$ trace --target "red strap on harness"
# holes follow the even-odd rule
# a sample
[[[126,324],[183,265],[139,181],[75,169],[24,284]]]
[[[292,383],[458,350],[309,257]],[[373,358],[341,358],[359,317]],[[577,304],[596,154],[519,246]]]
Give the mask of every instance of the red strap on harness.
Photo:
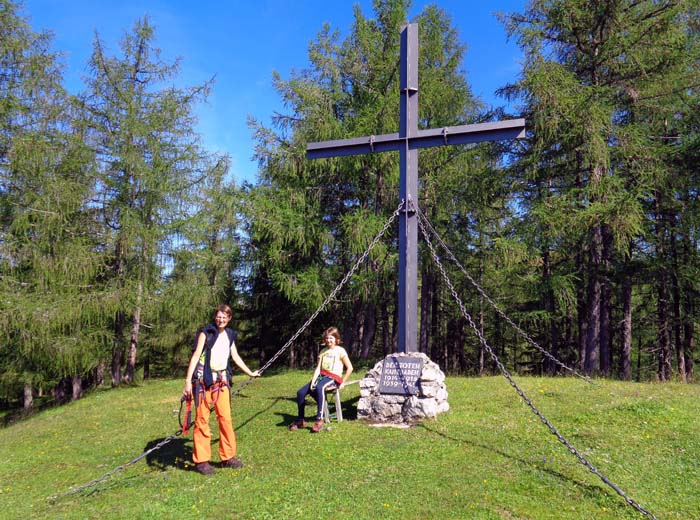
[[[228,383],[222,372],[217,372],[218,376],[217,379],[210,388],[212,400],[209,404],[206,399],[206,392],[204,384],[201,379],[197,385],[198,390],[200,393],[200,400],[198,400],[198,403],[204,402],[203,403],[211,408],[215,405],[218,399],[220,389],[228,387]]]
[[[211,406],[213,407],[216,403],[219,397],[219,393],[222,388],[227,388],[228,384],[226,378],[222,379],[221,373],[219,373],[219,377],[212,387],[211,390],[212,401]]]
[[[189,428],[191,420],[191,415],[192,403],[193,399],[191,395],[186,403],[185,419],[182,426],[182,435],[186,436],[189,432]]]

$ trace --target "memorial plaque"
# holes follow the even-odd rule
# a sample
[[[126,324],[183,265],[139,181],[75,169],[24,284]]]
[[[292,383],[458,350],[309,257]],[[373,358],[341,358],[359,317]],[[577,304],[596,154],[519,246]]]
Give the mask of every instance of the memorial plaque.
[[[413,395],[419,394],[420,390],[419,385],[419,380],[422,372],[423,360],[418,357],[401,356],[399,357],[387,357],[384,361],[379,386],[379,392],[382,394],[390,394]]]

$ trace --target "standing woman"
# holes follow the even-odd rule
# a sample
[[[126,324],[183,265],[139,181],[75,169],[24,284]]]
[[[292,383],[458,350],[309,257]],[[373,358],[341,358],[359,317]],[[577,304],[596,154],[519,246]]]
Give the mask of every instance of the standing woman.
[[[315,422],[312,428],[312,432],[317,433],[323,428],[322,412],[325,401],[325,390],[328,385],[336,384],[341,390],[354,370],[346,350],[341,346],[341,337],[337,327],[329,327],[323,334],[324,343],[326,347],[319,355],[318,362],[311,381],[298,390],[297,395],[298,416],[296,421],[289,426],[289,430],[293,431],[304,426],[305,397],[310,393],[317,403],[317,410]],[[343,376],[343,368],[345,368],[345,373]]]
[[[214,406],[218,422],[220,435],[219,444],[219,453],[222,467],[239,468],[244,465],[236,456],[236,440],[231,419],[230,396],[231,369],[228,356],[248,377],[259,377],[259,372],[250,370],[238,354],[235,344],[235,332],[227,327],[232,317],[232,309],[227,305],[220,305],[215,311],[213,318],[214,323],[206,326],[199,331],[196,342],[196,346],[189,364],[183,394],[188,400],[194,396],[196,407],[196,416],[193,434],[194,445],[193,452],[193,460],[198,472],[208,475],[216,472],[210,463],[211,455],[211,431],[209,426],[210,406]]]

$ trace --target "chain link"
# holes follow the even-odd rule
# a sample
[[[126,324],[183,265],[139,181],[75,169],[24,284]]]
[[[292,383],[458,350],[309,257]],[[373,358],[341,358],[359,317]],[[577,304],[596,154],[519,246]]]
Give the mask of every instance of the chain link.
[[[479,293],[507,323],[513,327],[525,340],[558,366],[591,384],[596,384],[589,377],[566,365],[555,357],[536,342],[511,319],[471,276],[457,259],[450,249],[430,223],[418,207],[415,207],[416,212],[427,229],[431,232],[435,239],[446,252],[449,257],[455,264]],[[423,231],[425,236],[427,233]]]
[[[655,516],[627,495],[596,468],[565,438],[561,435],[557,429],[542,413],[520,387],[516,384],[511,375],[488,344],[485,338],[460,299],[435,250],[421,218],[419,217],[418,222],[431,254],[439,269],[442,276],[459,308],[478,338],[480,342],[509,383],[523,400],[557,439],[586,467],[619,495],[631,506],[641,513],[656,520]]]

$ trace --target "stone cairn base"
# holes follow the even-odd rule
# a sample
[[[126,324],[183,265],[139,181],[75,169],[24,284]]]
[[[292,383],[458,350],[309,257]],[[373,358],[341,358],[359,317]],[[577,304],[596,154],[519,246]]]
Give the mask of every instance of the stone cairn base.
[[[437,364],[431,361],[428,356],[421,352],[390,354],[386,359],[404,356],[423,359],[421,374],[417,382],[419,390],[418,395],[388,394],[383,394],[379,392],[384,360],[378,362],[365,376],[360,382],[360,398],[357,408],[357,418],[377,423],[387,423],[402,424],[415,422],[425,418],[434,418],[439,414],[449,410],[448,395],[445,383],[445,376]]]

